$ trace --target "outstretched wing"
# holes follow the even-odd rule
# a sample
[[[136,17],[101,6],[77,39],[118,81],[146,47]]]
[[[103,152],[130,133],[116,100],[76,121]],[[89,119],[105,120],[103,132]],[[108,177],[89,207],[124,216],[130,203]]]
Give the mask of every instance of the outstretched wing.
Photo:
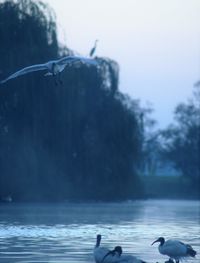
[[[79,58],[80,60],[83,64],[92,65],[97,65],[98,64],[96,60],[91,58],[81,57]]]
[[[79,65],[83,64],[92,65],[97,65],[97,61],[93,59],[80,56],[67,56],[63,58],[61,58],[61,59],[57,61],[58,65],[66,65],[64,66],[70,65],[68,66],[76,64]]]
[[[64,57],[58,60],[57,63],[59,65],[65,65],[70,64],[78,59],[76,59],[76,56],[67,56],[65,57]]]
[[[38,64],[34,65],[31,66],[27,67],[26,67],[14,73],[4,80],[0,82],[2,84],[8,81],[9,80],[20,76],[31,72],[43,70],[48,69],[47,65],[45,64]]]

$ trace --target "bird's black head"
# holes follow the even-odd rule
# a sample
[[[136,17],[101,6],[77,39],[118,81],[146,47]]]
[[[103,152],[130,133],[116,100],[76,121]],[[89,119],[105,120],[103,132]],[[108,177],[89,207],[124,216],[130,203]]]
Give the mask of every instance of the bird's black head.
[[[101,261],[101,263],[103,263],[105,258],[110,255],[115,256],[116,255],[116,251],[120,257],[122,253],[122,247],[120,246],[116,246],[113,250],[109,251],[103,258]]]
[[[120,257],[121,255],[123,251],[122,252],[122,247],[120,246],[116,246],[114,249],[114,251],[118,253],[119,255]]]
[[[157,242],[160,242],[161,247],[165,242],[165,239],[163,237],[159,237],[158,239],[154,241],[151,245],[152,245]]]

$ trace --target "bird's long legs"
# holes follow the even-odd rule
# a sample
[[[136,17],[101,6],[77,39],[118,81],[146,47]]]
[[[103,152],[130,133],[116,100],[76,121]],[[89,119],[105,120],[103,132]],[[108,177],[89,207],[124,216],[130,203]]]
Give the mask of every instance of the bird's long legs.
[[[59,73],[58,76],[58,80],[61,85],[63,85],[63,82],[61,78],[61,73]]]
[[[53,74],[54,82],[56,87],[58,84],[56,74]]]
[[[169,260],[167,261],[164,262],[166,263],[174,263],[173,259],[169,258]],[[175,262],[178,263],[180,262]]]
[[[57,73],[59,74],[54,74],[53,76],[55,80],[55,86],[56,86],[60,85],[58,84],[63,85],[63,82],[61,78],[61,73]]]

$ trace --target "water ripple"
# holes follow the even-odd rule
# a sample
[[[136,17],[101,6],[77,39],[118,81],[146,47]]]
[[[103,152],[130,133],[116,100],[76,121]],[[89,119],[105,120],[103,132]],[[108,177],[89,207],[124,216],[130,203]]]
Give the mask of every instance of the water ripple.
[[[200,231],[199,220],[199,202],[191,201],[175,201],[171,202],[167,201],[141,201],[137,202],[132,202],[116,204],[65,204],[53,205],[49,204],[45,205],[18,205],[0,206],[0,263],[17,263],[68,262],[72,263],[93,262],[92,250],[95,243],[96,234],[102,233],[102,244],[111,248],[117,245],[122,245],[124,251],[140,257],[148,262],[163,262],[167,259],[158,253],[157,246],[151,246],[152,241],[161,236],[168,238],[178,238],[183,241],[190,243],[199,254],[200,250],[200,240],[199,235]],[[195,263],[199,262],[199,256],[192,261]]]

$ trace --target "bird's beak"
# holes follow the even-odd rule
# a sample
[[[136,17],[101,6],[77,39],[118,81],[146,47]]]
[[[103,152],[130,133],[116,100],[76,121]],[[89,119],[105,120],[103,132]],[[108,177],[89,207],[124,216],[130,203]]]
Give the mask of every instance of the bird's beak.
[[[158,238],[157,240],[154,241],[151,245],[152,245],[157,242],[159,242]]]

